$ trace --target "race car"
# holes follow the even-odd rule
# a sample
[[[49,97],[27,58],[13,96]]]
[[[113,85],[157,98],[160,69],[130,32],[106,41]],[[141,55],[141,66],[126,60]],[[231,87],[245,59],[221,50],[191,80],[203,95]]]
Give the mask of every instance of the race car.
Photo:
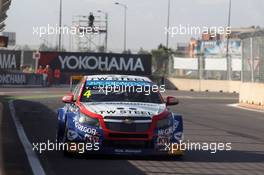
[[[121,75],[91,75],[84,76],[76,86],[73,91],[63,97],[62,100],[66,106],[58,109],[57,114],[58,119],[57,138],[57,142],[68,146],[64,153],[71,153],[107,154],[144,155],[183,155],[184,151],[180,149],[179,144],[183,138],[183,126],[182,115],[169,111],[168,106],[178,104],[178,100],[175,97],[169,96],[164,100],[160,93],[165,91],[164,85],[159,86],[153,83],[149,78],[141,76]]]

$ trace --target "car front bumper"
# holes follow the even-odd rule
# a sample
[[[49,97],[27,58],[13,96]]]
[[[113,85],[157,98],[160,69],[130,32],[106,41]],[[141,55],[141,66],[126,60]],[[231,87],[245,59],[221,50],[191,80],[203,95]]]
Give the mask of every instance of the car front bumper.
[[[105,154],[128,155],[181,155],[184,153],[177,144],[179,144],[183,134],[183,128],[182,117],[178,115],[174,115],[173,121],[171,126],[161,129],[155,129],[152,139],[148,139],[128,138],[118,138],[120,139],[112,138],[106,138],[103,129],[99,127],[95,127],[81,124],[72,117],[68,117],[67,121],[66,136],[66,142],[71,143],[85,143],[90,145],[88,150],[84,151],[90,154]],[[73,150],[67,150],[70,152],[79,152],[77,148]]]

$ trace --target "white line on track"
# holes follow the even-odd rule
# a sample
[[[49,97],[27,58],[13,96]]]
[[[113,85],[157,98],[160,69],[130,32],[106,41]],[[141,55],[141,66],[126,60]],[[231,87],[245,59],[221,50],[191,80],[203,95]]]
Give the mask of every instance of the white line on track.
[[[17,132],[19,138],[23,146],[25,151],[30,165],[34,175],[46,175],[42,166],[40,162],[36,153],[32,150],[32,146],[26,135],[23,127],[21,123],[17,117],[16,118],[16,113],[13,101],[12,99],[10,102],[9,100],[9,107],[11,114],[11,116],[15,125]]]
[[[255,112],[264,113],[264,111],[260,110],[247,108],[245,107],[239,106],[239,104],[230,104],[226,105],[228,106],[241,109],[250,111]]]

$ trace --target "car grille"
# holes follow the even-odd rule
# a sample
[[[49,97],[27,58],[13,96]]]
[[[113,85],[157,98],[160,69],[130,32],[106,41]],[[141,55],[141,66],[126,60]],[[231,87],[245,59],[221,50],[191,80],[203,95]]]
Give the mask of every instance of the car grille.
[[[150,125],[150,123],[131,123],[131,124],[116,122],[105,122],[106,128],[112,131],[121,132],[145,132],[149,129]]]
[[[139,148],[137,149],[143,148],[141,149],[146,148],[154,148],[154,143],[151,139],[151,141],[142,141],[136,140],[138,141],[133,141],[117,140],[119,141],[111,140],[104,140],[103,143],[104,146],[118,148],[123,148],[121,149],[128,148],[135,148],[133,149]]]
[[[148,138],[148,135],[146,134],[123,134],[113,133],[109,133],[109,137],[114,138],[127,138],[140,139],[144,139]]]

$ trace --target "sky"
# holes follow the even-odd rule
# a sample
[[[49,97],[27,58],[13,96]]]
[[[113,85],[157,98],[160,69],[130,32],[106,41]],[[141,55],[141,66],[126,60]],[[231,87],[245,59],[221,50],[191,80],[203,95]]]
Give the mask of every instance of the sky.
[[[166,37],[164,28],[167,23],[167,12],[168,0],[118,0],[128,6],[127,15],[127,47],[133,51],[142,48],[149,50],[155,48],[161,43],[165,45]],[[17,44],[22,45],[38,45],[44,40],[33,34],[33,27],[52,25],[58,25],[59,21],[59,0],[13,0],[8,13],[8,17],[6,21],[6,31],[12,32],[16,32],[17,38]],[[195,26],[227,26],[228,6],[229,0],[171,0],[170,26],[188,25]],[[110,50],[119,51],[123,48],[123,17],[124,12],[123,8],[114,4],[115,1],[109,0],[63,0],[63,25],[72,25],[73,16],[80,15],[88,15],[90,11],[95,13],[98,9],[109,13],[109,32],[108,46]],[[231,23],[231,27],[246,27],[254,25],[264,27],[264,0],[232,0]],[[176,48],[176,43],[181,42],[186,42],[192,36],[188,35],[177,35],[170,39],[170,47]],[[56,35],[45,37],[51,45],[55,45],[58,40]],[[70,45],[66,36],[63,41],[66,48]]]

